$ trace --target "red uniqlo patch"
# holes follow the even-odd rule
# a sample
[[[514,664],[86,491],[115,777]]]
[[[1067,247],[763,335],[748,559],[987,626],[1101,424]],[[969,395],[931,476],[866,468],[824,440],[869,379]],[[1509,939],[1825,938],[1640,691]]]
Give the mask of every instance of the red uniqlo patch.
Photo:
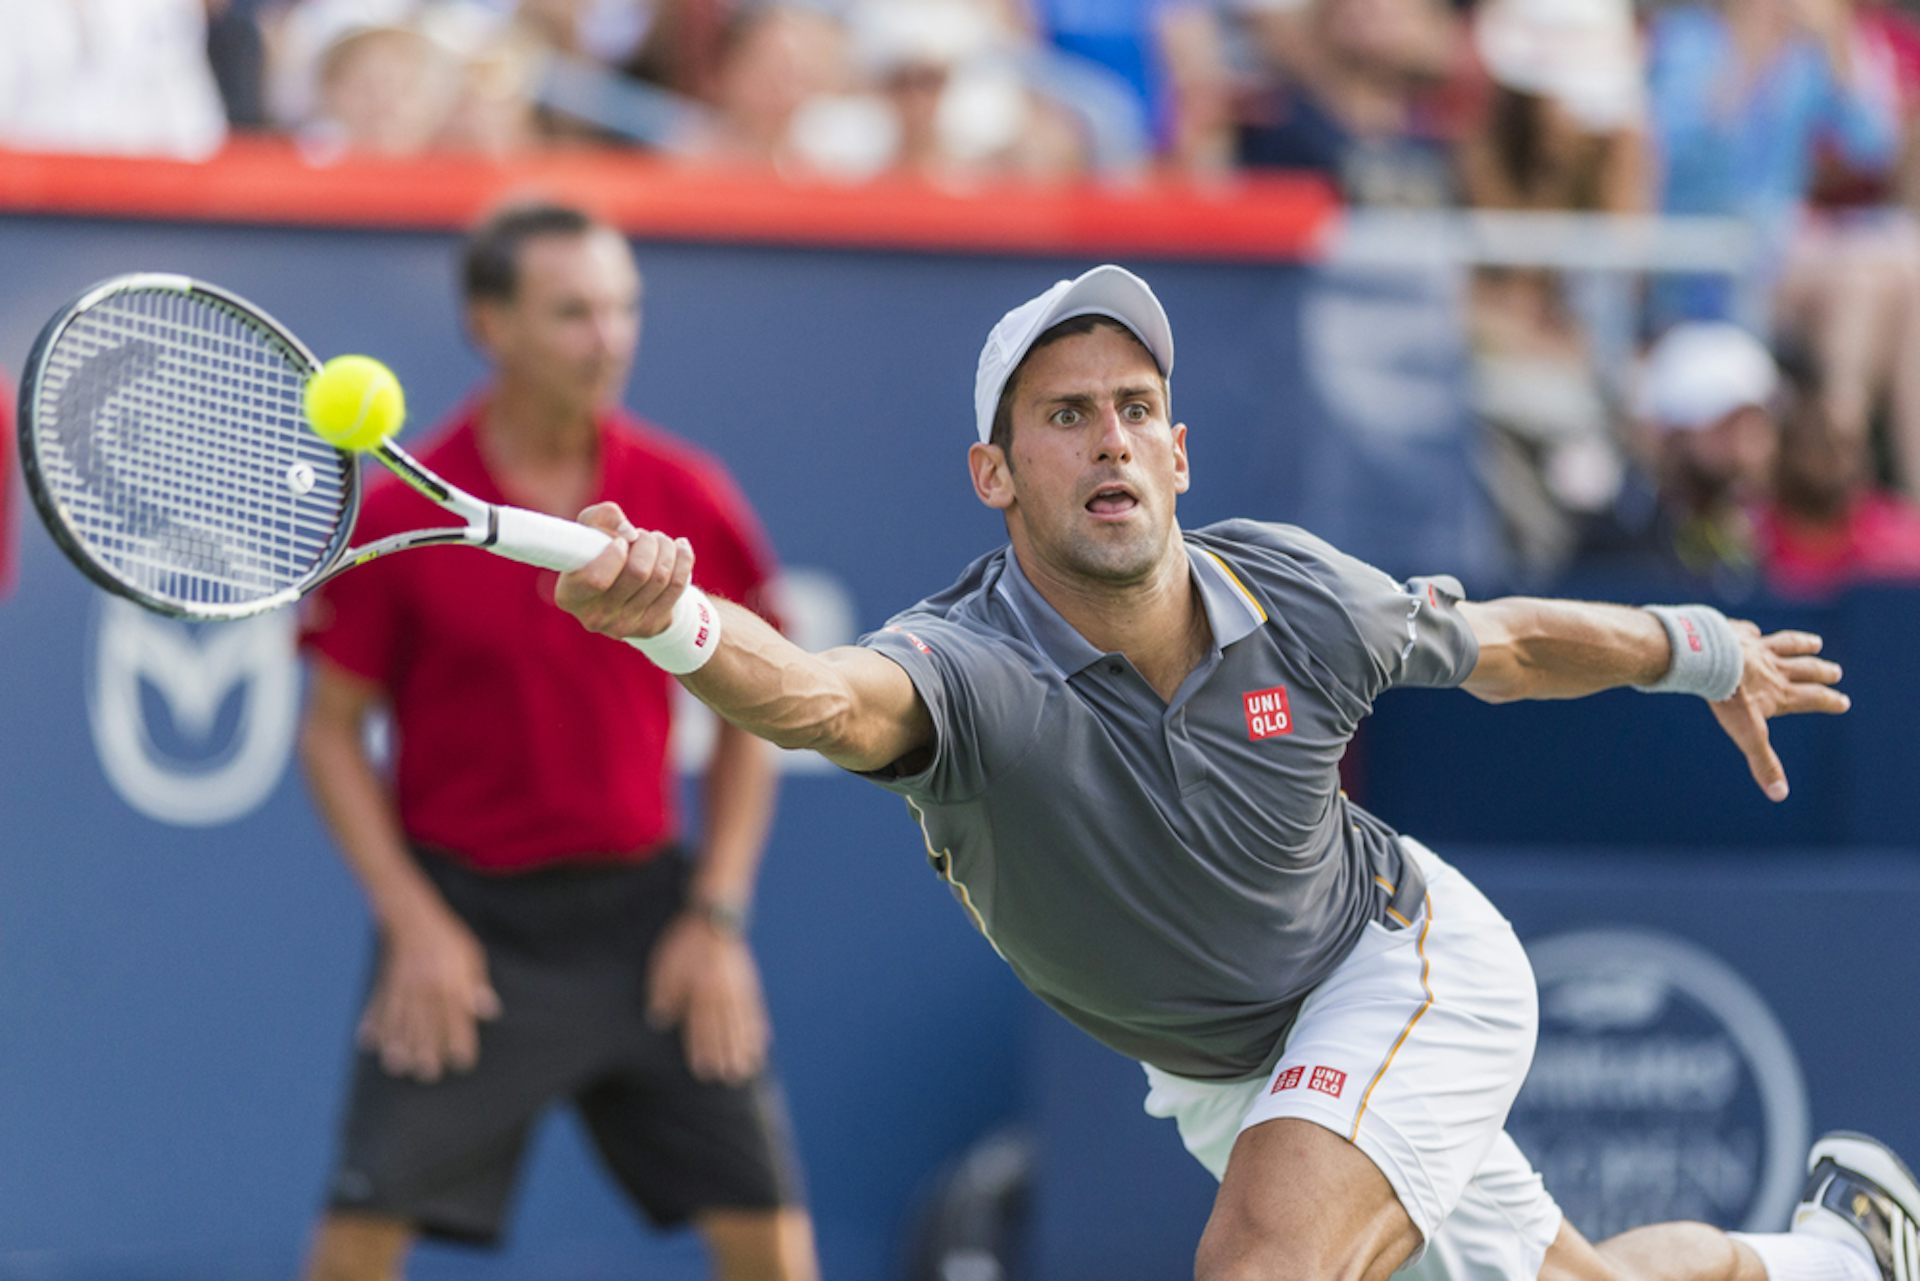
[[[1693,620],[1685,616],[1681,616],[1680,620],[1681,626],[1686,636],[1690,651],[1694,653],[1699,653],[1703,651],[1703,641]]]
[[[1302,1066],[1294,1066],[1287,1069],[1278,1075],[1269,1093],[1274,1093],[1295,1088],[1300,1084],[1304,1070]]]
[[[1283,685],[1267,689],[1245,693],[1243,699],[1250,741],[1292,733],[1294,726],[1290,713],[1287,692]]]
[[[1346,1073],[1332,1068],[1317,1066],[1312,1069],[1307,1088],[1336,1097],[1341,1096],[1347,1077]]]

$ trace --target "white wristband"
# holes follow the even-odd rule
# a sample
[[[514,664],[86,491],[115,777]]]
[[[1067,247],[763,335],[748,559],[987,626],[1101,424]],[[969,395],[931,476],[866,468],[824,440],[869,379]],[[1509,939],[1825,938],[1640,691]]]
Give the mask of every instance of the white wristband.
[[[1676,606],[1646,606],[1667,632],[1672,657],[1668,670],[1657,683],[1635,687],[1643,692],[1693,694],[1716,702],[1730,697],[1739,687],[1745,661],[1738,634],[1720,611],[1700,603]]]
[[[627,643],[637,649],[663,670],[676,675],[688,674],[701,668],[716,652],[722,632],[721,614],[701,589],[688,584],[677,599],[670,622],[662,632],[650,637],[627,637]]]

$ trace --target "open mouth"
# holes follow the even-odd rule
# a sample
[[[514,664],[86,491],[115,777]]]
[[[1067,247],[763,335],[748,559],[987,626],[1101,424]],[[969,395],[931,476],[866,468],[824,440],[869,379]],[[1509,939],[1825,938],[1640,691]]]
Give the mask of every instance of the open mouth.
[[[1115,485],[1099,488],[1085,504],[1086,509],[1093,514],[1103,516],[1119,516],[1131,511],[1139,505],[1137,499],[1127,487]]]

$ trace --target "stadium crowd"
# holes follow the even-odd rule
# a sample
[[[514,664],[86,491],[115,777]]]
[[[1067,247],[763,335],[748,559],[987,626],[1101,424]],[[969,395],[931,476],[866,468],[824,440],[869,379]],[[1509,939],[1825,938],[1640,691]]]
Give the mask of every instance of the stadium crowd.
[[[1663,274],[1636,282],[1629,362],[1611,360],[1567,273],[1544,267],[1482,267],[1471,274],[1467,317],[1480,471],[1520,580],[1548,578],[1574,565],[1628,561],[1736,596],[1754,586],[1818,595],[1856,578],[1920,577],[1920,236],[1912,213],[1920,190],[1920,19],[1888,0],[1489,0],[85,0],[0,0],[16,39],[0,52],[0,147],[203,157],[236,131],[284,133],[317,163],[354,154],[401,158],[442,150],[506,159],[542,148],[642,149],[690,165],[762,168],[794,177],[851,182],[904,173],[959,191],[986,180],[1129,182],[1271,169],[1320,173],[1354,209],[1692,216],[1739,220],[1755,245],[1744,273]]]

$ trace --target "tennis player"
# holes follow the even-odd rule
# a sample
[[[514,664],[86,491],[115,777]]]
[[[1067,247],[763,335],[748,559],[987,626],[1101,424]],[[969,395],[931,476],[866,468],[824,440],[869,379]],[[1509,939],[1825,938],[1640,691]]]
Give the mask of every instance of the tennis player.
[[[1183,532],[1174,511],[1190,480],[1185,428],[1170,413],[1173,336],[1147,284],[1107,265],[1022,303],[994,327],[979,358],[969,463],[977,497],[1004,514],[1010,542],[855,646],[807,654],[751,614],[689,587],[693,548],[597,505],[581,518],[628,543],[562,580],[556,598],[591,630],[630,639],[734,724],[780,744],[810,748],[906,797],[935,870],[1006,962],[1037,995],[1105,1044],[1144,1063],[1149,1113],[1173,1119],[1188,1150],[1221,1181],[1195,1266],[1201,1281],[1425,1277],[1663,1281],[1912,1281],[1920,1191],[1893,1153],[1861,1136],[1826,1136],[1812,1151],[1813,1184],[1788,1233],[1740,1236],[1693,1223],[1651,1226],[1593,1245],[1568,1223],[1503,1127],[1535,1048],[1538,997],[1526,957],[1509,924],[1464,876],[1342,795],[1337,762],[1375,698],[1394,686],[1459,686],[1487,701],[1577,697],[1620,686],[1703,697],[1769,798],[1785,800],[1788,780],[1768,741],[1770,717],[1847,709],[1816,635],[1766,634],[1702,605],[1638,608],[1519,598],[1474,602],[1446,575],[1396,581],[1296,527],[1242,519]]]
[[[331,583],[310,603],[302,640],[315,661],[301,751],[315,798],[374,910],[380,942],[336,1168],[308,1270],[314,1281],[386,1281],[418,1235],[483,1244],[498,1240],[534,1122],[553,1106],[573,1105],[623,1191],[657,1226],[697,1228],[722,1281],[818,1281],[784,1106],[768,1063],[769,1022],[744,926],[775,792],[771,752],[744,730],[723,726],[706,769],[700,843],[684,850],[668,749],[671,679],[636,657],[612,675],[594,670],[599,643],[550,608],[553,574],[500,558],[427,551],[376,561]],[[703,583],[762,607],[773,564],[758,523],[718,463],[617,408],[639,333],[640,279],[624,238],[573,208],[532,203],[503,209],[470,236],[464,258],[466,320],[494,378],[422,451],[425,465],[483,499],[569,514],[594,497],[615,498],[652,524],[700,540]],[[369,538],[438,522],[438,508],[391,479],[368,496],[358,532]],[[398,746],[392,788],[366,748],[368,721],[390,711]]]

